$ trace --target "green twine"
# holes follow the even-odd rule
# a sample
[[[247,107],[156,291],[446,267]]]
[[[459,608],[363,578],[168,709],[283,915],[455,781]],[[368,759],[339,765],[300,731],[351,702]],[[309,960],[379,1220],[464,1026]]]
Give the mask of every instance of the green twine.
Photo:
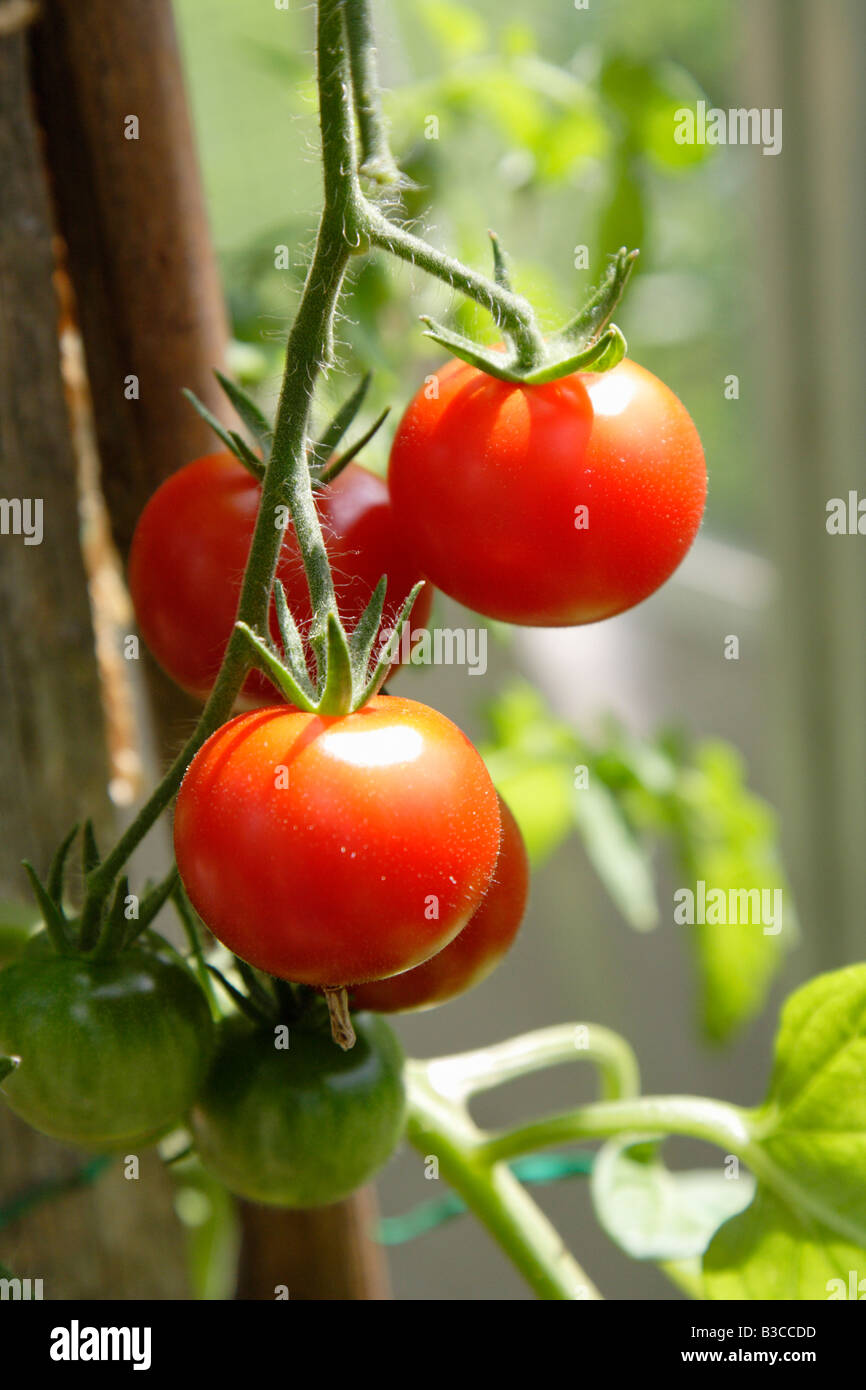
[[[468,1207],[457,1193],[449,1192],[442,1197],[423,1202],[402,1215],[382,1218],[377,1229],[377,1239],[382,1245],[391,1246],[406,1243],[465,1213]],[[114,1160],[110,1155],[94,1156],[76,1172],[65,1178],[49,1180],[28,1189],[0,1208],[0,1229],[8,1226],[34,1208],[76,1189],[95,1183]],[[509,1165],[516,1178],[528,1185],[538,1185],[591,1174],[595,1155],[592,1151],[584,1151],[568,1156],[546,1155],[528,1155]]]
[[[381,1218],[377,1231],[377,1239],[382,1245],[391,1246],[406,1243],[465,1213],[468,1207],[457,1193],[449,1192],[442,1197],[426,1200],[402,1215]],[[584,1151],[568,1156],[539,1154],[526,1156],[509,1165],[515,1176],[528,1185],[539,1185],[576,1176],[585,1176],[591,1173],[595,1156],[593,1151]]]
[[[100,1155],[90,1159],[75,1173],[63,1178],[47,1180],[26,1190],[0,1208],[0,1229],[9,1225],[32,1209],[40,1205],[81,1187],[94,1184],[114,1159],[110,1155]]]

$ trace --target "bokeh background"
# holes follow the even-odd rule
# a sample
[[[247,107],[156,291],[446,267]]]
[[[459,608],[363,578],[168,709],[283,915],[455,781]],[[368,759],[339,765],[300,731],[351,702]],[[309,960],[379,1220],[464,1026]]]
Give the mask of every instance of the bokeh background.
[[[817,970],[862,956],[863,852],[864,538],[826,535],[825,502],[863,485],[861,347],[856,328],[864,288],[855,239],[864,185],[854,140],[863,115],[854,62],[865,19],[857,3],[595,0],[583,11],[562,0],[383,0],[376,6],[381,70],[397,158],[414,183],[403,206],[430,238],[479,267],[488,262],[487,228],[496,228],[510,254],[516,281],[551,326],[569,315],[618,245],[641,246],[640,268],[618,317],[633,356],[672,386],[696,420],[708,458],[710,490],[704,532],[675,579],[638,610],[588,630],[491,632],[489,671],[480,679],[459,668],[410,670],[399,678],[403,692],[439,706],[478,739],[489,737],[488,708],[521,677],[535,682],[557,716],[591,738],[611,711],[642,736],[664,725],[727,740],[743,753],[749,783],[779,810],[787,868],[799,907],[800,937],[764,1010],[721,1047],[707,1043],[698,1026],[696,962],[688,928],[673,925],[671,894],[677,875],[664,851],[654,855],[661,921],[643,934],[626,923],[576,835],[564,835],[535,874],[529,916],[508,962],[471,997],[397,1025],[408,1049],[418,1056],[481,1045],[555,1020],[592,1019],[622,1031],[639,1051],[647,1088],[758,1101],[766,1081],[777,1001],[785,988]],[[179,0],[176,6],[212,224],[233,324],[233,369],[271,402],[278,384],[282,348],[310,248],[319,197],[310,10],[222,0]],[[375,372],[366,415],[390,403],[393,415],[363,458],[381,470],[400,409],[442,355],[419,331],[422,311],[490,339],[486,316],[424,276],[375,256],[355,267],[339,335],[339,367],[327,389],[336,400],[362,369]],[[528,1295],[480,1228],[463,1217],[389,1253],[398,1299],[521,1299]],[[605,1294],[622,1298],[671,1298],[676,1292],[653,1267],[629,1262],[596,1227],[581,1178],[545,1188],[540,1199]],[[710,106],[783,108],[783,153],[767,158],[758,147],[677,146],[673,111],[701,99]],[[480,1120],[499,1125],[590,1094],[590,1079],[573,1067],[495,1092],[476,1108]],[[418,1157],[408,1151],[393,1161],[379,1185],[382,1211],[393,1216],[432,1196]],[[434,621],[449,626],[477,621],[440,598]],[[671,1162],[709,1157],[671,1145]],[[739,660],[724,659],[724,640],[739,637]],[[289,247],[290,269],[275,269],[277,247]]]

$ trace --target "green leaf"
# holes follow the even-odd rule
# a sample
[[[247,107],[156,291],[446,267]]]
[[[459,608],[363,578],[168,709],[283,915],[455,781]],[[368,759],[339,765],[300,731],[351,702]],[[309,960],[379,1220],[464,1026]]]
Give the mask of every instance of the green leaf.
[[[255,1002],[250,999],[243,991],[239,989],[216,967],[207,961],[206,966],[208,971],[222,986],[240,1012],[255,1023],[260,1024],[264,1021],[270,1022],[270,1017],[265,1017]]]
[[[673,138],[678,112],[687,107],[695,110],[698,99],[705,98],[705,94],[697,82],[685,69],[671,62],[661,62],[654,65],[651,87],[647,94],[639,119],[638,138],[645,154],[650,162],[666,172],[686,170],[704,162],[718,152],[715,146],[704,144],[680,144]]]
[[[844,1239],[827,1226],[791,1209],[771,1192],[761,1188],[752,1205],[743,1213],[724,1225],[716,1235],[703,1261],[703,1294],[706,1299],[730,1301],[740,1300],[805,1301],[862,1297],[866,1292],[866,1247]]]
[[[102,926],[94,954],[96,959],[111,959],[123,949],[131,926],[136,927],[137,923],[126,918],[127,899],[130,895],[129,877],[123,874],[117,881],[112,901]]]
[[[571,777],[568,769],[558,762],[550,760],[537,762],[488,751],[484,757],[495,785],[511,809],[522,833],[533,868],[537,868],[557,850],[573,830]]]
[[[603,248],[625,244],[629,246],[642,248],[645,252],[650,244],[647,234],[646,193],[641,168],[627,150],[622,150],[613,168],[612,180],[606,201],[600,215],[597,233],[597,244]]]
[[[604,1144],[595,1161],[590,1186],[596,1213],[604,1230],[632,1259],[662,1261],[684,1260],[703,1254],[720,1225],[748,1205],[754,1194],[755,1180],[747,1173],[728,1179],[719,1168],[672,1173],[646,1148],[636,1149],[647,1142],[632,1136]]]
[[[494,264],[494,281],[502,288],[510,292],[513,290],[509,270],[509,261],[498,236],[494,231],[490,230],[488,234],[490,239]]]
[[[590,771],[587,787],[574,790],[572,801],[573,818],[590,860],[610,895],[629,924],[637,930],[649,930],[658,925],[659,912],[649,853],[634,833],[613,793]]]
[[[705,1259],[706,1292],[710,1298],[826,1298],[828,1279],[847,1278],[849,1270],[866,1270],[866,966],[858,965],[817,977],[792,995],[783,1008],[777,1040],[774,1067],[766,1103],[752,1115],[750,1125],[756,1137],[747,1161],[758,1176],[758,1192],[750,1209],[720,1229]]]
[[[707,923],[678,928],[690,935],[695,952],[701,995],[701,1021],[704,1032],[713,1041],[724,1041],[733,1031],[759,1012],[788,947],[797,937],[795,906],[778,857],[778,828],[773,810],[744,785],[742,761],[733,749],[715,741],[698,748],[691,766],[682,770],[674,798],[677,844],[684,885],[695,891],[698,881],[729,896],[736,891],[779,893],[782,912],[781,931],[765,930],[769,922]]]
[[[725,1041],[748,1020],[759,1014],[782,962],[784,947],[779,936],[766,934],[760,924],[736,923],[724,925],[701,924],[677,929],[691,933],[699,973],[701,1024],[702,1030],[709,1041],[720,1043]],[[713,874],[707,881],[727,892],[726,882],[735,888],[744,886],[738,875],[728,875],[722,868],[717,871],[703,870]]]
[[[522,380],[528,384],[540,384],[556,380],[575,371],[604,372],[616,366],[627,353],[627,345],[624,336],[616,325],[610,325],[597,341],[577,351],[554,356],[553,360],[523,375]],[[550,341],[555,344],[556,339]]]
[[[602,96],[618,110],[622,127],[622,144],[639,153],[665,172],[673,172],[701,163],[717,152],[715,147],[704,144],[680,145],[674,138],[677,112],[685,107],[695,108],[696,102],[706,95],[690,73],[672,61],[636,60],[623,54],[615,54],[604,63],[601,80]]]
[[[487,45],[487,30],[484,22],[473,8],[456,0],[419,0],[418,13],[433,36],[440,44],[446,57],[453,60],[482,52]]]
[[[624,292],[634,268],[638,254],[637,250],[629,251],[622,246],[610,259],[598,286],[592,290],[579,311],[572,320],[562,328],[557,336],[580,346],[594,341],[608,324]]]
[[[420,315],[420,321],[425,324],[424,336],[444,347],[449,351],[487,374],[509,382],[516,383],[522,379],[519,373],[511,370],[507,364],[513,357],[513,352],[505,354],[489,349],[471,341],[462,334],[453,332],[427,315]]]
[[[655,925],[659,915],[649,848],[662,839],[671,841],[679,862],[680,884],[695,891],[699,880],[722,891],[764,889],[782,892],[783,928],[778,934],[763,931],[768,922],[739,925],[676,925],[696,956],[700,994],[700,1012],[704,1033],[714,1040],[722,1040],[760,1010],[788,945],[797,933],[795,911],[779,857],[777,820],[771,809],[746,786],[741,757],[726,744],[710,741],[693,748],[684,737],[667,732],[646,740],[609,724],[590,747],[566,722],[556,717],[537,690],[518,682],[502,691],[487,710],[492,737],[481,750],[496,785],[513,807],[535,865],[561,845],[572,824],[583,834],[593,865],[626,919],[639,928]],[[589,788],[574,787],[574,770],[581,765],[589,769]]]
[[[809,1188],[810,1195],[844,1217],[845,1224],[866,1243],[866,1009],[866,966],[858,965],[817,977],[792,995],[783,1008],[777,1041],[775,1063],[762,1123],[770,1126],[761,1144],[774,1163],[796,1175],[797,1183]]]

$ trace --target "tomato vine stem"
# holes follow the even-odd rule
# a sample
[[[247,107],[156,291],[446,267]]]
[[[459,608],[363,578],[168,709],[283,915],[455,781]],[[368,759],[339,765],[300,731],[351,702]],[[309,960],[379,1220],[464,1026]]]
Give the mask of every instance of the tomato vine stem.
[[[487,1228],[541,1299],[597,1299],[601,1296],[506,1165],[514,1159],[557,1145],[629,1134],[687,1135],[710,1142],[741,1157],[759,1175],[772,1182],[776,1176],[761,1146],[755,1113],[727,1103],[696,1096],[639,1096],[637,1063],[629,1044],[617,1034],[593,1024],[570,1024],[547,1028],[477,1051],[406,1064],[409,1095],[409,1139],[427,1157],[436,1156],[443,1175]],[[475,1125],[466,1104],[473,1095],[553,1064],[577,1060],[591,1061],[598,1070],[602,1100],[502,1132],[487,1132]]]
[[[492,1137],[477,1127],[468,1112],[467,1102],[472,1096],[551,1065],[576,1061],[590,1061],[598,1072],[601,1094],[612,1103],[633,1104],[640,1086],[636,1057],[627,1041],[613,1031],[594,1024],[564,1024],[541,1029],[480,1050],[407,1064],[410,1140],[425,1156],[436,1156],[443,1175],[485,1225],[539,1297],[548,1300],[598,1300],[602,1295],[564,1246],[562,1240],[508,1167],[491,1149]]]
[[[220,671],[194,731],[153,792],[111,850],[87,875],[83,919],[85,932],[94,931],[115,882],[134,850],[170,803],[191,760],[212,732],[228,719],[248,673],[258,659],[244,629],[267,636],[270,598],[283,535],[278,508],[287,506],[298,540],[312,600],[311,646],[320,668],[327,658],[329,625],[338,617],[331,571],[315,504],[307,437],[311,406],[318,377],[333,362],[333,326],[349,257],[373,245],[413,264],[483,305],[514,341],[514,366],[529,369],[545,361],[546,347],[529,302],[496,281],[469,268],[390,220],[361,190],[360,172],[379,179],[396,168],[380,108],[368,0],[320,0],[317,9],[317,67],[324,197],[315,247],[289,338],[273,438],[262,481],[262,495],[240,595],[236,626],[228,643]],[[358,120],[363,162],[359,168],[353,117]],[[353,703],[375,692],[370,686]]]

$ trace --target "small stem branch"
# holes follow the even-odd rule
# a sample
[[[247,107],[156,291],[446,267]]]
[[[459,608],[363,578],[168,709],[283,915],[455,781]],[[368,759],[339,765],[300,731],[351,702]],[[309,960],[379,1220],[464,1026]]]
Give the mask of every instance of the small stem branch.
[[[399,181],[400,174],[392,154],[382,113],[377,71],[376,53],[368,0],[352,0],[344,6],[344,15],[355,107],[362,149],[361,173],[383,184]]]
[[[531,1152],[580,1139],[610,1137],[629,1132],[688,1135],[716,1144],[726,1151],[744,1155],[751,1149],[754,1137],[747,1112],[730,1104],[698,1097],[680,1096],[647,1097],[591,1104],[492,1136],[483,1142],[479,1153],[490,1163],[506,1161]]]
[[[265,579],[264,612],[251,627],[267,634],[267,610],[282,534],[274,525],[276,508],[288,502],[310,590],[313,619],[311,641],[315,650],[326,634],[328,614],[336,611],[333,579],[315,504],[307,454],[307,426],[317,374],[333,360],[332,324],[351,250],[349,240],[355,205],[360,201],[343,44],[342,7],[340,0],[321,0],[318,11],[318,82],[324,182],[324,204],[314,251],[299,307],[289,338],[271,455],[266,472],[251,558],[260,539],[262,552],[271,562]],[[262,533],[270,529],[271,545],[266,547]]]
[[[393,223],[374,205],[365,200],[363,206],[364,229],[370,243],[405,261],[409,262],[465,294],[490,312],[498,325],[508,332],[514,342],[518,366],[528,369],[537,365],[546,357],[544,341],[528,301],[431,246],[427,242]]]
[[[439,1093],[454,1100],[462,1100],[548,1066],[569,1062],[586,1061],[594,1063],[600,1071],[602,1095],[607,1100],[632,1098],[639,1093],[639,1073],[637,1059],[629,1044],[613,1031],[594,1024],[564,1024],[530,1032],[491,1047],[448,1057],[437,1058],[426,1063],[429,1080]]]

